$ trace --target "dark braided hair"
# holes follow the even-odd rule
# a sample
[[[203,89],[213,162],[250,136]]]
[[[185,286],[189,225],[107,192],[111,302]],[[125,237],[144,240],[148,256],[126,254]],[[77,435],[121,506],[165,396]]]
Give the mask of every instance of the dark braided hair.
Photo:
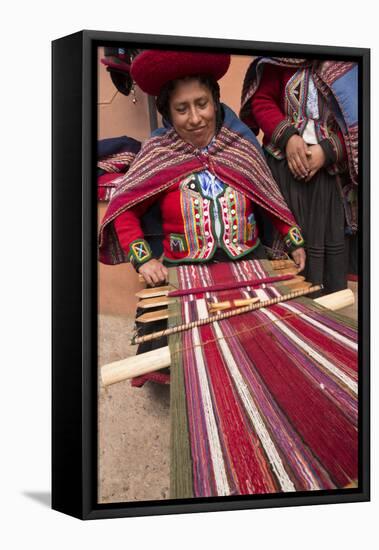
[[[212,95],[213,100],[216,107],[216,134],[220,129],[223,122],[223,112],[220,100],[220,88],[218,83],[211,76],[203,75],[196,76],[190,76],[178,79],[168,81],[162,88],[159,95],[156,99],[156,108],[165,120],[172,124],[170,112],[170,99],[172,94],[175,89],[178,82],[184,80],[198,80],[200,84],[204,85],[208,88]]]

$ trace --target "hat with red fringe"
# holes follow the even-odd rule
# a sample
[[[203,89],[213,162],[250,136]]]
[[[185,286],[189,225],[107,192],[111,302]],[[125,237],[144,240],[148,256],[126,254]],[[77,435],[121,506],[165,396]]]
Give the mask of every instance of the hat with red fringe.
[[[159,95],[162,86],[171,80],[192,76],[204,75],[211,76],[217,81],[223,77],[228,69],[230,62],[230,54],[222,54],[172,51],[154,50],[146,50],[136,56],[131,65],[131,74],[133,79],[142,90],[148,94],[155,96]]]

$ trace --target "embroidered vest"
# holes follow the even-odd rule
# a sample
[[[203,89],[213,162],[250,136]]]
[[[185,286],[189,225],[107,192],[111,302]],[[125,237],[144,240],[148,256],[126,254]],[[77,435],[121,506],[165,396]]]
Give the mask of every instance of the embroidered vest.
[[[180,183],[180,204],[183,220],[184,234],[172,233],[168,236],[170,251],[175,259],[175,253],[180,253],[181,260],[202,261],[211,259],[218,247],[223,249],[230,258],[236,258],[249,252],[257,246],[259,242],[252,202],[243,195],[233,188],[222,183],[218,179],[216,188],[208,189],[201,180],[202,174],[192,174]],[[169,261],[177,261],[166,256],[165,259]]]

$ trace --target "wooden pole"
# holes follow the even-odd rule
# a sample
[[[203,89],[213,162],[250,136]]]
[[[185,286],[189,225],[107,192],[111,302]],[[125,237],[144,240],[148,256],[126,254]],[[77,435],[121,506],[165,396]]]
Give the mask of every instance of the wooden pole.
[[[320,297],[313,301],[333,311],[335,311],[349,306],[354,304],[354,294],[351,289],[346,289],[327,295]]]
[[[148,288],[139,291],[134,295],[137,297],[141,299],[148,298],[152,298],[162,296],[167,296],[169,292],[175,289],[176,288],[170,285],[166,285],[164,286],[163,286]]]
[[[290,260],[271,260],[271,265],[274,270],[279,270],[291,267],[295,267],[296,269],[296,265],[294,261],[289,259]]]
[[[176,299],[172,298],[168,298],[167,295],[163,295],[155,297],[144,299],[139,301],[137,305],[138,308],[145,309],[149,309],[153,308],[158,307],[168,306],[170,302],[172,302]]]
[[[166,297],[169,301],[168,294],[175,288],[170,286],[163,286],[161,287],[147,288],[137,292],[135,295],[137,297],[142,301],[138,303],[138,307],[147,307],[146,305],[144,306],[142,304],[150,303],[145,301],[153,298]],[[293,276],[289,275],[288,278],[275,281],[265,284],[273,284],[276,282],[284,285],[290,287],[297,287],[300,282],[305,282],[304,276]],[[156,304],[161,305],[167,305],[165,304],[160,304],[159,301],[152,301],[150,307],[156,307]],[[306,283],[310,286],[311,286],[311,283]]]
[[[246,313],[285,301],[312,293],[322,289],[322,285],[317,285],[307,289],[297,290],[284,295],[254,304],[239,308],[202,319],[197,320],[193,322],[172,327],[154,333],[139,337],[133,337],[131,342],[134,344],[142,343],[187,330],[200,326],[201,326]]]
[[[136,322],[141,323],[149,323],[160,320],[168,319],[169,315],[169,313],[168,308],[165,308],[151,312],[144,313],[136,318]]]
[[[231,301],[219,302],[208,302],[208,309],[209,313],[216,311],[228,309],[232,307],[238,307],[256,302],[260,299],[251,298],[247,299],[234,300],[232,305]],[[168,308],[157,310],[152,312],[148,312],[141,315],[136,319],[140,323],[147,323],[168,318]],[[288,283],[292,284],[285,284],[292,290],[306,289],[310,287],[311,283],[304,281],[304,277],[299,277],[300,280],[293,281],[286,281],[282,284]],[[141,307],[145,309],[152,308],[157,306],[157,302],[151,303],[149,299],[145,299],[138,303],[138,307]],[[170,299],[167,298],[167,303],[163,297],[158,305],[163,306],[168,305]]]
[[[259,302],[261,298],[255,297],[251,298],[243,299],[238,299],[229,301],[219,302],[208,302],[207,304],[209,313],[213,313],[227,309],[239,307]]]
[[[101,379],[104,386],[107,386],[123,380],[129,379],[161,369],[170,366],[171,360],[169,348],[167,347],[158,348],[158,349],[104,365],[101,369]]]
[[[129,379],[170,366],[171,362],[169,347],[168,346],[148,352],[105,365],[101,369],[101,379],[104,386],[109,385],[124,380]],[[354,304],[354,294],[349,290],[349,304],[346,299],[347,294],[346,291],[336,292],[313,301],[320,304],[323,299],[328,298],[327,302],[332,304],[333,310],[337,310],[351,304],[351,297]]]

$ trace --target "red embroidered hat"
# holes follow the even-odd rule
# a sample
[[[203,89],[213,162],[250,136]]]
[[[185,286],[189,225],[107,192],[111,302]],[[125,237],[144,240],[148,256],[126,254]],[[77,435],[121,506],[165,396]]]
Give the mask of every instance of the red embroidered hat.
[[[230,62],[230,54],[224,54],[202,53],[173,51],[151,50],[145,50],[134,59],[131,66],[131,75],[134,80],[142,90],[150,95],[157,96],[164,84],[171,80],[189,76],[206,75],[210,75],[217,81],[227,72]]]

